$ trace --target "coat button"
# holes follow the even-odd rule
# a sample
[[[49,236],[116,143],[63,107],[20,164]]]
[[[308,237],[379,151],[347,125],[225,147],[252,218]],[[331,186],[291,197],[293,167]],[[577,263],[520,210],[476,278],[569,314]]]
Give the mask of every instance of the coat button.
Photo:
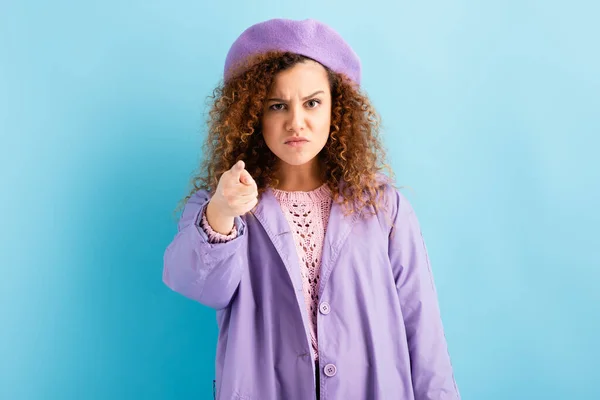
[[[332,377],[337,374],[337,369],[335,365],[333,364],[327,364],[324,368],[324,372],[326,376],[331,377]]]
[[[319,305],[319,309],[322,314],[326,315],[330,313],[330,306],[327,302],[323,302]]]

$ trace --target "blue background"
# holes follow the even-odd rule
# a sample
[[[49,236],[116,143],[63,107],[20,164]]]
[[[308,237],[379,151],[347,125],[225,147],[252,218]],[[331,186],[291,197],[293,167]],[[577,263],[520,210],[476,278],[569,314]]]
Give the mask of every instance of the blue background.
[[[161,280],[163,251],[176,232],[174,207],[186,192],[189,178],[199,162],[206,98],[219,79],[227,50],[238,35],[251,24],[274,17],[320,19],[338,30],[362,57],[365,88],[383,117],[392,166],[417,210],[430,251],[456,377],[464,399],[599,399],[600,324],[600,234],[600,160],[600,54],[598,50],[600,3],[593,1],[318,1],[289,2],[143,1],[4,1],[0,4],[0,172],[1,176],[0,399],[211,399],[217,329],[213,311],[168,290]]]

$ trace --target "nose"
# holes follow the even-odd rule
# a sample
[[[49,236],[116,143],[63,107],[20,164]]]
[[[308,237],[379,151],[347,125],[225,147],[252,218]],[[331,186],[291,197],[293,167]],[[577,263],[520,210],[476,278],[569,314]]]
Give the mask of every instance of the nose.
[[[288,131],[301,132],[305,127],[305,119],[304,110],[300,107],[290,107],[288,115],[288,118],[286,122],[286,130]]]

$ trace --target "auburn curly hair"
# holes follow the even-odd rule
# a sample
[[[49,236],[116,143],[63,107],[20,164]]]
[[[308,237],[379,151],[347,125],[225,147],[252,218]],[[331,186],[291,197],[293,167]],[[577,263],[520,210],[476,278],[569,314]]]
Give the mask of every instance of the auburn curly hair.
[[[200,172],[192,178],[193,188],[183,200],[182,205],[198,190],[214,191],[222,174],[228,170],[239,160],[244,160],[246,169],[256,182],[260,196],[269,186],[277,187],[278,181],[275,175],[277,158],[267,146],[261,133],[261,119],[266,99],[276,74],[310,58],[293,53],[272,51],[258,55],[235,68],[241,73],[234,74],[216,87],[210,97],[213,101],[208,117],[208,134],[203,146],[203,160],[200,166]],[[330,85],[332,100],[332,110],[329,139],[319,155],[325,168],[324,177],[333,194],[333,200],[341,204],[346,215],[368,208],[378,209],[382,205],[383,183],[391,181],[393,173],[386,162],[386,152],[380,140],[380,117],[365,94],[348,78],[325,67]]]

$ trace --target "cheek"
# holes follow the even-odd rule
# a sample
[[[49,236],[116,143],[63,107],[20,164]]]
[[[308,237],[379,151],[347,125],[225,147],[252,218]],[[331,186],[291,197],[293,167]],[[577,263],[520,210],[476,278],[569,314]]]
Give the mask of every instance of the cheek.
[[[262,129],[262,134],[264,138],[267,143],[273,138],[276,132],[275,125],[273,119],[267,118],[263,118],[262,123],[261,121]]]
[[[319,134],[324,135],[328,137],[329,135],[330,128],[331,122],[331,117],[330,112],[326,112],[319,116],[319,118],[315,120],[315,127]]]

